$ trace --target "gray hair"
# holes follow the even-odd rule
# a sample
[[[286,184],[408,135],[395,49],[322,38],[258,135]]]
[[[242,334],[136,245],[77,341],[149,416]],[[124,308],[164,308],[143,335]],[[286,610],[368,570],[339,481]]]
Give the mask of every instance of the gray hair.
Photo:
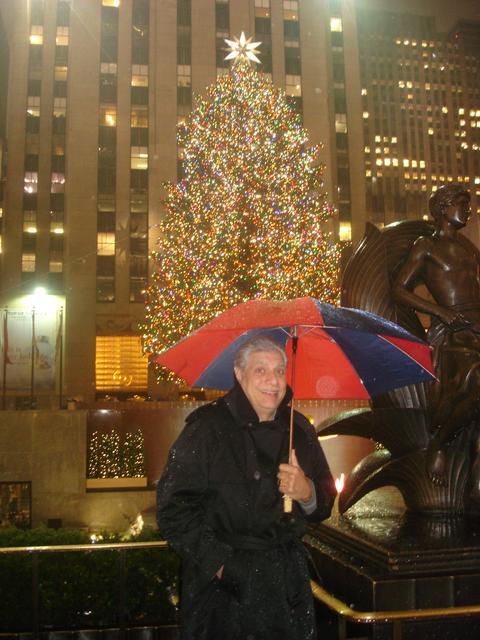
[[[246,368],[248,359],[251,354],[258,351],[275,352],[281,354],[284,366],[287,366],[287,356],[281,345],[268,336],[262,335],[258,335],[249,339],[240,346],[236,353],[234,361],[234,367],[242,371]]]

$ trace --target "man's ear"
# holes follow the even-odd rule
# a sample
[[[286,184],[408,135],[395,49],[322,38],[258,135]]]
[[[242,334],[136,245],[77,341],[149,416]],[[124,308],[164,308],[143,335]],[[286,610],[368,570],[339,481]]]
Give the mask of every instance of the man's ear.
[[[234,367],[234,373],[235,377],[239,383],[240,381],[241,383],[241,378],[242,376],[240,368]]]

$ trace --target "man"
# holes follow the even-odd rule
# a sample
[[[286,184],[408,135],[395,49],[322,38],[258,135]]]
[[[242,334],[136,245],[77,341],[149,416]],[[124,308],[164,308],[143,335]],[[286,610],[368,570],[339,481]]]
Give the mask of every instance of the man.
[[[396,301],[408,305],[417,311],[428,314],[432,317],[428,338],[434,349],[434,363],[441,382],[436,388],[437,394],[433,423],[435,431],[427,451],[427,471],[434,484],[446,484],[447,457],[445,449],[448,443],[460,429],[466,426],[473,417],[480,399],[480,301],[479,254],[474,245],[458,232],[467,225],[470,215],[470,195],[461,184],[451,183],[441,187],[430,197],[429,206],[436,228],[432,236],[422,236],[417,239],[395,282],[394,295]],[[474,467],[474,494],[478,497],[479,483],[479,462]],[[418,284],[424,284],[431,295],[427,298],[414,291]]]
[[[301,414],[295,413],[294,440],[295,453],[288,464],[289,417],[291,393],[286,384],[286,355],[281,347],[267,337],[257,336],[241,346],[236,355],[234,369],[236,380],[234,388],[218,401],[200,408],[188,416],[186,427],[172,448],[166,468],[158,486],[158,522],[161,533],[183,560],[181,608],[181,639],[187,640],[313,640],[316,636],[313,604],[304,549],[301,542],[306,520],[319,521],[329,516],[335,494],[334,484],[314,429]],[[283,513],[283,495],[294,499],[292,514]]]

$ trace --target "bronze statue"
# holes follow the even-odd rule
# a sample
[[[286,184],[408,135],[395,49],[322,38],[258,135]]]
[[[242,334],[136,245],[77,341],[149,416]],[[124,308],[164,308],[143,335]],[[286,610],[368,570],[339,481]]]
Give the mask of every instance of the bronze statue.
[[[452,183],[440,187],[429,199],[429,210],[435,222],[435,230],[432,235],[419,237],[415,242],[395,281],[393,292],[395,301],[427,314],[432,318],[427,337],[434,350],[434,361],[439,381],[433,390],[437,395],[432,423],[434,433],[426,454],[427,471],[433,483],[445,484],[446,458],[445,447],[456,433],[470,422],[473,417],[480,398],[480,308],[479,251],[458,231],[467,225],[470,215],[470,195],[460,184]],[[417,294],[414,289],[420,283],[425,285],[432,299]]]
[[[410,512],[454,514],[478,513],[480,503],[480,396],[480,251],[459,231],[468,224],[470,213],[470,195],[462,185],[451,183],[441,187],[430,197],[429,206],[434,224],[423,220],[409,220],[391,224],[380,230],[368,222],[365,236],[348,263],[342,279],[341,305],[371,311],[400,324],[413,333],[431,343],[438,381],[397,389],[374,401],[371,408],[337,415],[319,427],[323,435],[354,435],[372,439],[382,446],[363,459],[350,474],[339,498],[339,511],[343,513],[369,492],[393,484],[401,493]],[[417,314],[430,315],[430,327],[426,331]]]

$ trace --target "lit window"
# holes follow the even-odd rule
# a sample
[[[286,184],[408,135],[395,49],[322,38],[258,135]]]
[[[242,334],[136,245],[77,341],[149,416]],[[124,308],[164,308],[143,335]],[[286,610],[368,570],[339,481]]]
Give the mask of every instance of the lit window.
[[[344,134],[348,132],[347,125],[347,118],[346,114],[341,114],[337,113],[336,115],[335,113],[335,129],[336,133],[344,133]]]
[[[24,191],[27,193],[37,193],[38,179],[38,172],[26,172],[24,178]]]
[[[69,27],[65,26],[58,26],[57,28],[56,39],[56,45],[59,46],[68,46],[69,42]]]
[[[255,16],[258,17],[262,18],[269,17],[270,15],[270,0],[255,0]]]
[[[58,259],[50,259],[49,262],[49,272],[54,273],[62,273],[63,271],[63,261]]]
[[[410,165],[409,159],[403,159],[403,167],[409,167]]]
[[[39,117],[40,113],[40,97],[36,96],[28,96],[27,103],[27,110],[28,114],[32,116]]]
[[[448,112],[448,108],[445,106],[443,106],[442,109],[442,113],[447,114]]]
[[[369,117],[369,113],[368,111],[364,111],[362,115],[363,115],[363,119],[368,119]]]
[[[100,66],[100,70],[102,74],[110,74],[115,75],[117,72],[117,65],[116,63],[112,63],[102,62]]]
[[[63,222],[61,221],[56,221],[52,220],[50,223],[50,232],[55,234],[57,235],[61,235],[64,233],[64,229]]]
[[[132,107],[131,116],[131,127],[142,128],[148,128],[148,106],[136,106]]]
[[[368,154],[370,153],[370,148],[369,146],[365,146],[364,148],[364,152]]]
[[[120,5],[120,0],[102,0],[102,4],[103,6],[112,7],[119,7]]]
[[[364,96],[368,95],[367,89],[366,88],[362,88],[361,93],[362,96]]]
[[[131,169],[144,170],[148,169],[148,147],[131,147]]]
[[[283,12],[284,20],[289,20],[298,21],[298,0],[283,0]]]
[[[177,85],[181,87],[191,87],[191,65],[177,65]]]
[[[340,222],[339,225],[339,237],[340,241],[345,242],[351,241],[351,223],[349,222]]]
[[[22,272],[26,273],[27,272],[35,272],[36,258],[36,257],[34,253],[25,253],[23,254],[22,255]]]
[[[134,64],[132,67],[132,73],[131,86],[141,86],[145,87],[148,86],[148,65],[141,65]]]
[[[30,44],[33,45],[42,45],[43,43],[43,26],[41,25],[33,25],[31,26],[30,37]]]
[[[392,161],[392,165],[396,167],[400,166],[399,165],[399,163],[398,158],[393,158]]]
[[[333,32],[341,32],[343,31],[342,20],[341,18],[337,17],[331,17],[330,22],[330,30]]]
[[[36,211],[29,210],[23,212],[23,230],[25,233],[34,234],[37,232],[36,221]]]
[[[286,84],[285,91],[287,95],[292,96],[301,96],[302,94],[301,81],[301,77],[298,75],[286,75]]]
[[[66,66],[55,66],[55,73],[54,77],[56,81],[66,81],[67,79],[68,71],[68,67]]]
[[[102,232],[97,234],[97,255],[102,256],[110,256],[115,255],[115,233]]]
[[[51,176],[51,186],[50,193],[64,193],[65,177],[63,173],[57,173],[53,172]]]
[[[100,105],[100,125],[109,126],[116,126],[116,107],[113,105]]]
[[[148,382],[148,357],[142,353],[141,336],[96,336],[96,390],[146,390]]]

